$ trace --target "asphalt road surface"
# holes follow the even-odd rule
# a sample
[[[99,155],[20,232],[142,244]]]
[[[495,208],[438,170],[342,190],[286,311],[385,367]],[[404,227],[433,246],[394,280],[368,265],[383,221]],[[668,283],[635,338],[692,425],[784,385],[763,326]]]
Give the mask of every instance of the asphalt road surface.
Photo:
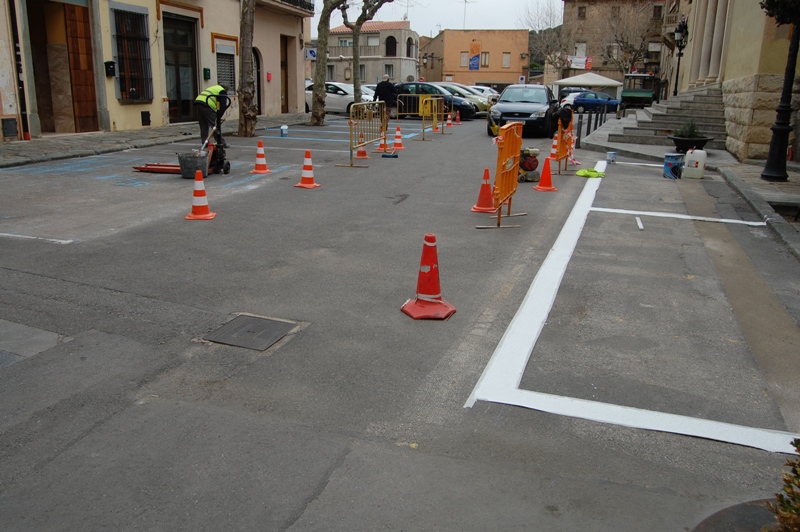
[[[260,132],[270,174],[253,174],[257,139],[228,138],[232,173],[207,177],[205,186],[214,221],[188,221],[194,181],[130,169],[144,162],[172,162],[195,146],[189,143],[0,170],[0,373],[0,530],[402,530],[689,531],[708,515],[739,502],[774,497],[786,455],[757,447],[757,436],[800,432],[796,320],[800,319],[800,268],[721,178],[669,181],[658,167],[622,158],[600,181],[574,176],[575,167],[552,176],[557,192],[543,193],[522,182],[513,200],[509,229],[475,229],[496,220],[469,209],[476,203],[485,167],[494,172],[497,150],[479,119],[420,140],[420,122],[401,120],[404,150],[392,160],[370,150],[369,168],[336,167],[349,158],[346,122],[336,119],[323,128],[292,126],[286,139],[277,130]],[[436,234],[442,297],[458,309],[448,321],[414,321],[399,310],[415,294],[424,237]],[[290,323],[289,334],[264,352],[202,339],[241,314]],[[518,375],[495,370],[514,386],[482,400],[479,384],[490,361],[503,359],[511,324],[529,347]],[[706,437],[636,427],[659,420],[666,413],[682,428],[697,424]],[[316,189],[298,189],[306,149],[311,151]],[[596,188],[577,229],[570,219],[591,187]],[[571,235],[575,249],[557,261],[549,252]],[[582,168],[593,167],[601,154],[577,152]],[[549,152],[551,139],[525,139],[523,144]],[[720,423],[747,441],[729,444]],[[721,223],[651,213],[721,218]],[[564,411],[552,414],[544,405],[552,399]],[[602,422],[590,419],[599,410],[612,417]]]

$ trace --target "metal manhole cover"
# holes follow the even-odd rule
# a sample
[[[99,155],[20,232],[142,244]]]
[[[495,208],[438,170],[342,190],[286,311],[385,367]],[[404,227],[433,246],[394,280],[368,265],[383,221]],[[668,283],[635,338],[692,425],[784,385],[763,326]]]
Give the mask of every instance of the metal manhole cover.
[[[203,337],[204,340],[229,345],[262,351],[267,349],[286,335],[297,325],[293,323],[245,315],[241,315]]]

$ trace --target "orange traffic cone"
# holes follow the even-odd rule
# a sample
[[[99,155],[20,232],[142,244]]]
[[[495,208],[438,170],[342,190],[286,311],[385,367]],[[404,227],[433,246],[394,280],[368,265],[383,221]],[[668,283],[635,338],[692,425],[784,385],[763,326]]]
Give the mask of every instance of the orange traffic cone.
[[[484,169],[483,182],[480,187],[478,199],[476,204],[471,209],[472,212],[494,213],[497,209],[493,206],[493,199],[492,188],[489,183],[490,177],[490,173],[488,168]]]
[[[381,137],[379,147],[373,151],[377,152],[387,152],[389,149],[386,143],[386,137],[385,132],[384,132]]]
[[[364,137],[363,133],[360,133],[359,138],[359,142],[360,146],[355,156],[356,159],[370,159],[369,155],[367,153],[364,143]]]
[[[314,180],[313,169],[310,150],[306,150],[305,155],[304,163],[301,175],[301,179],[300,183],[294,185],[295,187],[311,189],[321,186],[320,184],[316,184]]]
[[[446,127],[450,128],[453,127],[453,121],[452,123],[451,113],[448,113],[447,118]]]
[[[442,299],[439,278],[439,271],[436,247],[436,238],[434,234],[425,234],[417,286],[417,294],[415,299],[410,299],[401,307],[401,311],[414,319],[446,319],[456,312],[456,308]]]
[[[212,220],[216,215],[216,213],[210,212],[203,180],[202,171],[198,169],[195,174],[192,208],[191,213],[186,216],[185,219],[190,220]]]
[[[392,149],[393,150],[403,150],[405,149],[402,144],[402,139],[401,130],[400,126],[397,126],[396,131],[394,142]]]
[[[460,114],[460,110],[457,110],[456,112],[456,116],[455,125],[462,125]]]
[[[539,183],[532,188],[536,190],[544,192],[554,192],[558,190],[552,186],[551,167],[551,158],[549,157],[545,159]]]
[[[255,168],[249,173],[254,174],[267,174],[272,172],[268,169],[267,165],[264,151],[263,142],[259,139],[257,150]]]

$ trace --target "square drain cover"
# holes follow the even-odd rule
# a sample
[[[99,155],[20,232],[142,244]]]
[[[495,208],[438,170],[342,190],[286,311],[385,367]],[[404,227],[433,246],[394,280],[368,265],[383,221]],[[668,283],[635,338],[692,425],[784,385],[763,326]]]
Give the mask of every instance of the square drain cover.
[[[252,316],[240,315],[216,330],[203,337],[204,340],[229,345],[262,351],[267,349],[282,338],[297,325],[293,323]]]

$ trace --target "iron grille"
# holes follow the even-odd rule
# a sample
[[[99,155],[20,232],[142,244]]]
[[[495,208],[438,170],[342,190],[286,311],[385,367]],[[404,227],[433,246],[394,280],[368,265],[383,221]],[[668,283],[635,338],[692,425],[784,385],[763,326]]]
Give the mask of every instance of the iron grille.
[[[119,100],[141,101],[153,99],[153,84],[151,64],[147,15],[143,14],[119,10],[114,10],[116,35],[118,72],[118,79],[120,91]]]

